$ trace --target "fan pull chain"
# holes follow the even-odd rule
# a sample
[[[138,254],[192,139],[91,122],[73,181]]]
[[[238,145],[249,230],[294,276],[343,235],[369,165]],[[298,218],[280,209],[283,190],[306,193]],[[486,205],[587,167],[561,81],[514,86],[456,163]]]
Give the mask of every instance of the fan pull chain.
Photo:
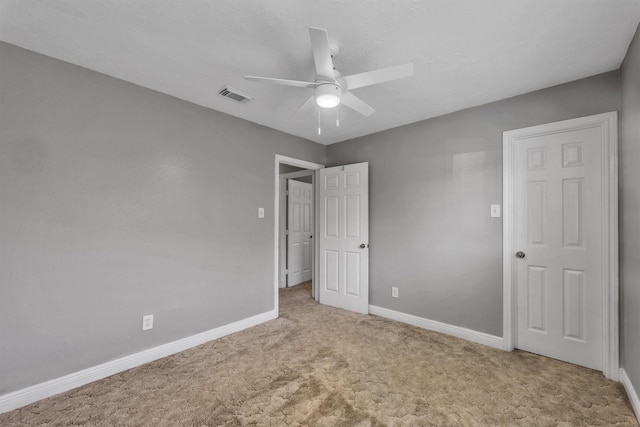
[[[318,135],[321,135],[321,113],[319,108],[318,111]]]
[[[340,125],[339,116],[339,112],[340,104],[338,104],[336,108],[336,127],[339,127]]]

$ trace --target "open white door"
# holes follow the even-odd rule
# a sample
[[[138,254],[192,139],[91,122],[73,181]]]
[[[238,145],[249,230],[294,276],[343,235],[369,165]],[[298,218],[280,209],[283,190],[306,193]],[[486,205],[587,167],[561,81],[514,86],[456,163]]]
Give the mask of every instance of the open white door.
[[[368,237],[368,162],[322,169],[319,172],[319,259],[320,303],[367,314],[369,301],[368,266],[369,262]]]
[[[288,212],[287,257],[288,275],[287,286],[293,286],[311,280],[312,274],[312,259],[313,253],[312,249],[313,211],[313,189],[312,184],[298,181],[293,179],[288,179]]]

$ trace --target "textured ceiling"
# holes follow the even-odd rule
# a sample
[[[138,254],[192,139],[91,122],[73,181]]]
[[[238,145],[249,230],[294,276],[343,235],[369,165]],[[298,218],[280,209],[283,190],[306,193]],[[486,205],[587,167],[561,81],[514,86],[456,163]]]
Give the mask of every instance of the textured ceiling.
[[[446,0],[404,1],[361,0],[355,1],[285,0],[242,1],[232,0],[0,0],[0,40],[298,136],[324,144],[341,141],[615,69],[619,67],[640,19],[640,0]],[[343,75],[412,62],[416,71],[412,77],[352,91],[377,111],[367,118],[340,107],[340,128],[335,127],[335,110],[322,110],[322,136],[317,135],[318,110],[292,114],[313,92],[309,89],[274,86],[243,80],[245,74],[300,80],[314,80],[314,68],[308,33],[309,25],[327,29],[330,37],[342,46],[334,64]],[[217,94],[227,84],[255,97],[250,103],[240,105]]]

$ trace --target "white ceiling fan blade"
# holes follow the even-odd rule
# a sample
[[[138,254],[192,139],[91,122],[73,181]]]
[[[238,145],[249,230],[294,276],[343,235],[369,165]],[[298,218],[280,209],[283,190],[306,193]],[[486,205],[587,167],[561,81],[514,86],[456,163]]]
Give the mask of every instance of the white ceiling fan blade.
[[[374,109],[359,98],[349,92],[347,92],[342,94],[341,100],[341,104],[346,106],[363,115],[368,117],[376,111]]]
[[[315,103],[315,97],[316,96],[312,95],[298,108],[294,114],[295,115],[303,111],[309,110]]]
[[[343,77],[343,79],[346,85],[346,90],[350,90],[358,88],[377,84],[389,81],[411,76],[414,74],[413,63],[407,64],[361,73]]]
[[[314,88],[318,85],[314,82],[308,82],[292,80],[273,78],[253,76],[243,76],[248,80],[268,83],[287,86],[306,88]]]
[[[333,81],[335,77],[329,44],[328,37],[326,30],[312,27],[309,27],[309,31],[313,53],[317,76],[323,78]]]

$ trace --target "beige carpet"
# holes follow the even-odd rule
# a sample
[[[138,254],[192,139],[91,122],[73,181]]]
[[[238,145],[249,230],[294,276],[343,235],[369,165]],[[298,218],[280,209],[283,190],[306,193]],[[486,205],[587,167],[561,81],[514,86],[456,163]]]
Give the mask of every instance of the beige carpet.
[[[0,416],[0,426],[27,426],[41,425],[158,426],[315,425],[319,426],[446,425],[520,425],[533,426],[638,425],[622,386],[603,377],[601,373],[524,352],[508,353],[377,317],[360,315],[316,304],[310,297],[309,285],[281,291],[281,317],[276,320],[88,385]]]

